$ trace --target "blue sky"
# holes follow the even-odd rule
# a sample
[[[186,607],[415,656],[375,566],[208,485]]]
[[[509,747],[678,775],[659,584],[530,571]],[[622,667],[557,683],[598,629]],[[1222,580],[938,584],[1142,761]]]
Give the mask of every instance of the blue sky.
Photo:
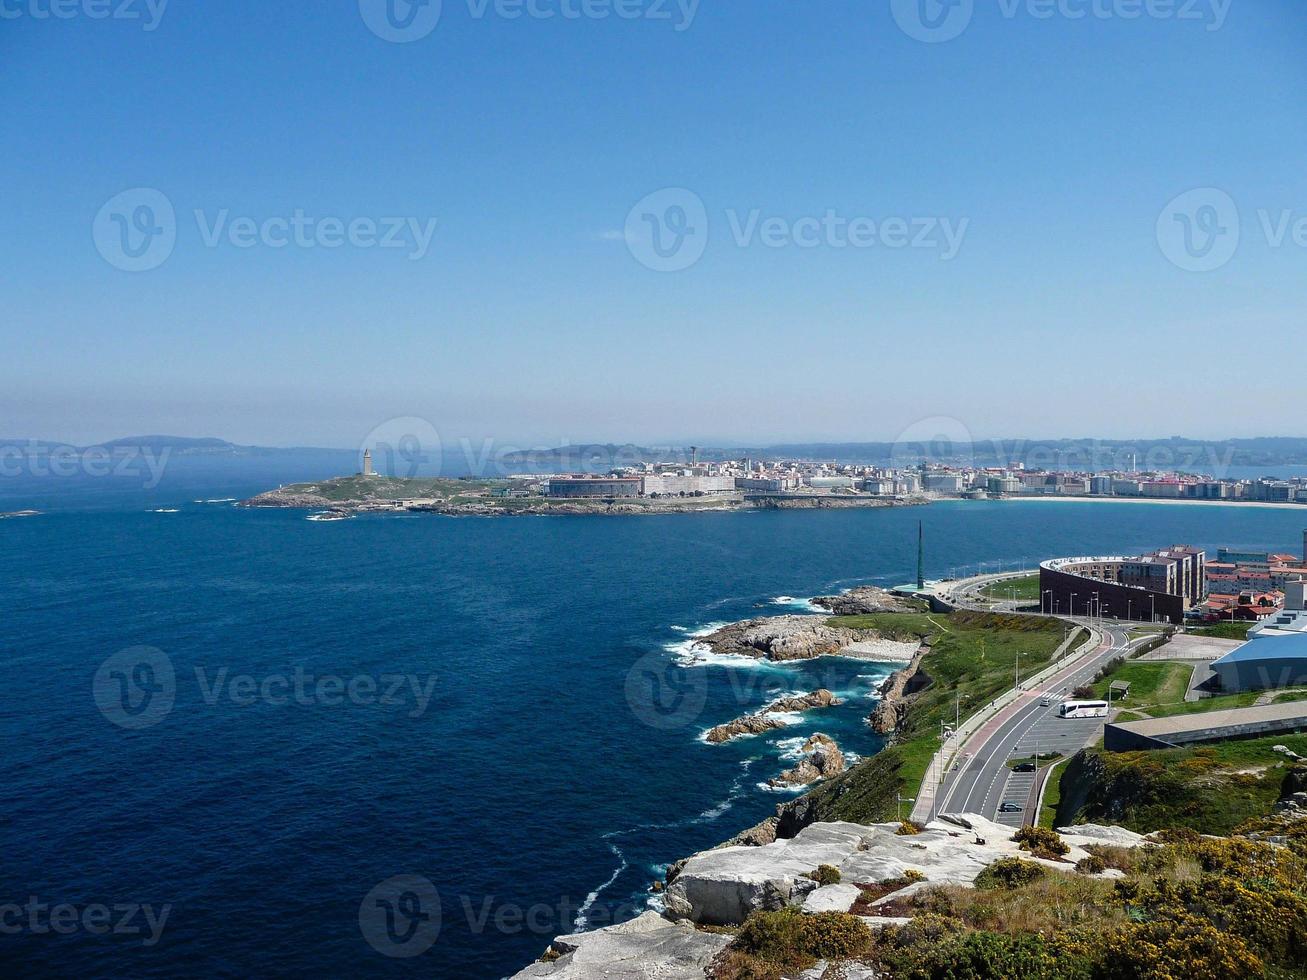
[[[66,0],[65,18],[44,17],[51,0],[0,0],[0,75],[4,88],[0,435],[90,441],[143,432],[214,435],[245,442],[351,446],[393,416],[428,418],[442,437],[528,444],[606,440],[729,442],[890,439],[927,417],[948,416],[979,437],[1303,435],[1301,334],[1307,279],[1307,180],[1304,96],[1307,8],[1295,0],[980,0],[949,9],[921,0],[958,37],[924,42],[909,35],[917,0],[853,2],[619,0],[632,18],[585,16],[581,0],[535,0],[536,16],[511,17],[512,1],[445,0],[429,34],[397,44],[370,28],[385,0],[309,3],[136,1],[120,17],[94,18],[97,0]],[[137,187],[161,194],[174,210],[175,243],[154,269],[126,272],[112,235],[135,235]],[[688,266],[669,272],[628,228],[659,227],[675,243],[669,203],[697,202]],[[1218,246],[1175,252],[1185,220]],[[275,247],[297,211],[311,226],[303,241]],[[354,242],[331,248],[331,219],[359,224]],[[828,214],[839,228],[861,221],[858,245],[819,227]],[[636,205],[666,187],[679,196]],[[920,246],[902,245],[897,218]]]

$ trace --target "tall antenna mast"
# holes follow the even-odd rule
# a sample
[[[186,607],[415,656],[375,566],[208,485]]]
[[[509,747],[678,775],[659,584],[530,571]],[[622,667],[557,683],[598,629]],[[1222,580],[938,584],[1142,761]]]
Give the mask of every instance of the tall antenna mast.
[[[924,535],[923,522],[919,521],[918,530],[917,582],[918,589],[924,589],[925,584],[924,579]]]

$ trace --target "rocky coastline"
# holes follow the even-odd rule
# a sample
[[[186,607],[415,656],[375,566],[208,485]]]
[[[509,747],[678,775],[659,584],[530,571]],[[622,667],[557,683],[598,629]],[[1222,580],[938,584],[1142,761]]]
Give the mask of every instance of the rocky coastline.
[[[778,699],[759,711],[713,727],[705,735],[705,740],[711,744],[720,744],[739,737],[761,734],[767,731],[785,727],[784,720],[772,716],[779,714],[800,712],[837,705],[841,702],[829,690],[820,689],[806,695]]]
[[[777,662],[812,659],[824,656],[842,656],[879,661],[900,662],[909,661],[919,644],[892,637],[884,636],[875,631],[835,625],[823,617],[807,615],[784,615],[751,619],[730,624],[699,639],[694,646],[714,654],[743,656]]]
[[[425,513],[448,516],[506,516],[585,515],[627,516],[740,511],[763,509],[837,509],[915,505],[929,502],[924,499],[901,500],[871,496],[812,492],[773,497],[736,492],[704,496],[574,499],[544,497],[525,490],[523,481],[504,480],[406,479],[355,476],[280,487],[239,502],[237,506],[252,508],[279,508],[337,512],[350,516],[362,513]]]

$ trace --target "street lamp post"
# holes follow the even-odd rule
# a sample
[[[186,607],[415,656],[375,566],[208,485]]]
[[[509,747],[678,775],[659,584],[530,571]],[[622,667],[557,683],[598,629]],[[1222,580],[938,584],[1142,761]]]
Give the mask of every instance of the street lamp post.
[[[904,802],[915,803],[915,798],[906,798],[902,797],[901,794],[897,794],[898,812],[898,818],[900,823],[903,823],[902,810],[902,806]]]

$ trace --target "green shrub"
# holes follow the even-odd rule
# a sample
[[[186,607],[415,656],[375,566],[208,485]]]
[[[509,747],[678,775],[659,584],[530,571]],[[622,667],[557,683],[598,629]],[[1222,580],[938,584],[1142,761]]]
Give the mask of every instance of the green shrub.
[[[957,934],[945,932],[938,940],[920,939],[908,945],[888,944],[878,947],[877,961],[897,980],[993,980],[997,978],[1031,980],[1089,980],[1089,962],[1077,962],[1051,945],[1045,937],[1037,935],[1011,935],[992,932],[976,931]]]
[[[1104,936],[1103,953],[1104,976],[1111,978],[1182,978],[1186,980],[1227,980],[1265,976],[1265,966],[1238,934],[1218,930],[1210,923],[1185,914],[1175,918],[1130,925],[1119,931]]]
[[[898,835],[907,836],[918,835],[924,828],[917,824],[911,821],[903,820],[896,832]]]
[[[1043,866],[1016,858],[1003,858],[986,867],[976,878],[975,887],[982,890],[1005,889],[1015,889],[1041,879],[1048,873]]]
[[[777,911],[755,913],[748,918],[733,942],[714,964],[713,976],[721,980],[769,980],[784,973],[805,970],[821,959],[847,959],[863,955],[871,948],[873,941],[871,930],[861,919],[844,913],[824,912],[809,915],[791,907]]]
[[[837,867],[827,864],[823,864],[813,871],[808,873],[807,877],[815,881],[821,886],[839,884],[841,881],[841,872]]]
[[[1107,863],[1103,858],[1097,855],[1092,854],[1082,859],[1076,865],[1076,871],[1082,874],[1089,875],[1100,874],[1107,869]]]
[[[1012,840],[1020,845],[1021,849],[1042,856],[1061,856],[1067,854],[1070,849],[1056,832],[1046,828],[1031,826],[1024,826],[1015,833]]]

